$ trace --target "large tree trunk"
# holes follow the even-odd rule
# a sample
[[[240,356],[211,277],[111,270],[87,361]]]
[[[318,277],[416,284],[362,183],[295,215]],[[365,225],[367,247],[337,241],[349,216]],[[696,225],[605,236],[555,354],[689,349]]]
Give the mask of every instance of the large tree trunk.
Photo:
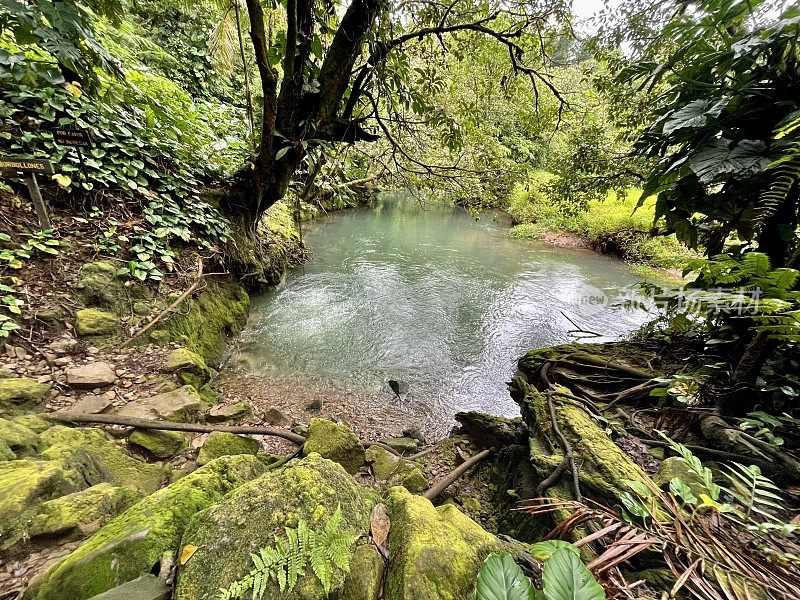
[[[349,84],[354,64],[361,52],[364,41],[380,10],[379,0],[353,0],[344,15],[321,67],[318,78],[319,88],[317,92],[304,91],[306,65],[310,54],[314,29],[313,0],[287,0],[287,38],[283,67],[284,74],[278,94],[278,74],[268,61],[269,41],[267,37],[263,11],[259,0],[246,0],[251,28],[250,34],[260,77],[264,106],[261,122],[260,143],[253,163],[239,173],[231,194],[223,206],[234,215],[253,227],[267,208],[285,196],[294,175],[306,155],[306,142],[311,139],[350,142],[377,139],[353,122],[336,118]]]

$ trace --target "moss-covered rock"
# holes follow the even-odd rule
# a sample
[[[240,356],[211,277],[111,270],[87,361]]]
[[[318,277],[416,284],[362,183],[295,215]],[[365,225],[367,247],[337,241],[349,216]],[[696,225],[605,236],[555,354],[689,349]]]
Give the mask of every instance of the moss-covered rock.
[[[36,453],[41,443],[39,435],[27,428],[17,423],[0,418],[0,442],[4,444],[16,457],[31,456]]]
[[[343,515],[342,528],[349,533],[368,534],[371,510],[377,500],[375,494],[357,485],[341,466],[312,453],[304,459],[291,461],[284,468],[269,472],[229,494],[222,502],[195,516],[182,539],[181,545],[192,544],[198,549],[179,575],[175,598],[179,600],[204,600],[215,597],[218,589],[239,580],[252,568],[250,554],[260,548],[274,545],[276,536],[285,538],[285,527],[295,527],[300,519],[304,519],[312,530],[320,531],[339,506]],[[324,597],[322,586],[308,568],[292,592],[279,596],[285,600],[314,600]],[[331,600],[340,598],[345,575],[337,571],[333,576]],[[277,597],[277,588],[268,587],[265,597]]]
[[[76,311],[76,317],[75,330],[78,335],[83,337],[104,336],[110,336],[118,334],[121,328],[121,324],[119,319],[115,314],[95,308],[86,308]]]
[[[697,497],[700,494],[707,494],[708,491],[701,478],[688,464],[682,457],[667,457],[660,465],[653,479],[656,484],[666,489],[674,477],[682,480],[691,490]]]
[[[185,435],[177,431],[159,430],[135,430],[128,438],[128,443],[132,445],[145,450],[155,457],[162,459],[172,457],[188,447],[188,443]]]
[[[420,494],[427,490],[430,486],[428,481],[421,467],[409,464],[402,467],[399,471],[400,484],[413,494]]]
[[[48,570],[27,589],[23,597],[28,600],[84,600],[150,572],[166,551],[177,552],[183,532],[193,515],[217,502],[232,489],[260,475],[267,468],[255,457],[242,455],[234,457],[224,457],[214,461],[138,502],[104,527],[63,560]],[[214,592],[207,597],[214,598]]]
[[[415,453],[418,447],[418,440],[408,437],[393,437],[384,439],[383,442],[402,455],[409,455]]]
[[[324,457],[339,463],[351,474],[357,472],[365,462],[365,453],[363,445],[357,436],[345,426],[320,418],[313,418],[309,422],[307,439],[303,447],[304,456],[307,456],[312,453],[317,453]]]
[[[375,478],[382,481],[388,481],[392,476],[400,463],[400,459],[385,449],[377,445],[372,445],[365,451],[365,459],[370,465]]]
[[[216,431],[209,434],[198,453],[197,462],[201,466],[219,457],[229,455],[248,454],[253,455],[257,454],[260,449],[260,445],[258,441],[248,436],[243,436],[227,432],[218,432]]]
[[[9,408],[15,406],[26,406],[34,404],[44,399],[50,389],[48,385],[39,383],[32,379],[25,377],[9,377],[7,378],[0,378],[0,408]]]
[[[15,454],[7,444],[0,439],[0,462],[12,460],[16,458]]]
[[[28,459],[21,459],[0,463],[0,539],[0,550],[6,550],[21,540],[29,537],[29,525],[42,502],[81,490],[87,485],[79,472],[65,468],[59,462]]]
[[[118,268],[110,261],[98,261],[85,264],[80,270],[79,276],[75,286],[75,292],[80,304],[85,307],[99,308],[111,311],[117,314],[121,314],[126,310],[127,296],[124,283],[117,275]]]
[[[206,286],[200,294],[188,300],[178,313],[169,320],[164,329],[153,332],[150,337],[155,342],[154,335],[161,338],[160,342],[167,340],[181,343],[189,349],[203,357],[206,362],[215,363],[222,357],[227,343],[227,336],[239,330],[245,324],[250,301],[246,291],[234,280],[224,278],[208,277],[204,279]]]
[[[60,462],[66,468],[79,472],[88,486],[106,482],[116,485],[128,485],[134,487],[144,494],[153,493],[168,475],[168,466],[157,464],[147,464],[130,456],[121,449],[110,436],[101,430],[92,428],[74,428],[54,426],[41,435],[42,442],[47,448],[42,451],[42,456],[52,461]]]
[[[350,572],[346,578],[341,596],[342,600],[376,600],[380,591],[383,574],[385,567],[384,559],[373,544],[365,544],[357,547],[350,562]]]
[[[77,529],[102,526],[142,497],[135,488],[115,486],[108,483],[102,483],[81,491],[66,495],[43,503],[31,522],[28,533],[31,537],[61,535]]]
[[[386,497],[391,523],[389,545],[393,560],[388,573],[385,592],[385,600],[463,600],[474,596],[475,579],[482,563],[488,554],[501,548],[499,541],[451,504],[447,504],[436,508],[425,498],[410,494],[404,487],[390,488]]]
[[[175,373],[182,383],[191,385],[199,389],[211,379],[211,373],[202,356],[185,348],[180,348],[172,351],[168,357],[165,366],[165,370],[170,373]]]
[[[34,414],[26,414],[13,418],[12,421],[16,424],[23,426],[38,434],[40,434],[54,425],[54,423],[43,416],[41,416]]]

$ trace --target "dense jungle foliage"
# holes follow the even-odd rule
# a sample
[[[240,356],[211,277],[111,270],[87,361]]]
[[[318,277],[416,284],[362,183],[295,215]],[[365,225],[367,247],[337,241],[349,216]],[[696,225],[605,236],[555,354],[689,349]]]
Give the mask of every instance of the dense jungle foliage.
[[[800,474],[800,410],[800,7],[776,0],[639,0],[610,4],[591,22],[576,20],[570,2],[455,0],[451,2],[359,0],[0,0],[0,156],[51,160],[56,174],[38,176],[48,204],[71,212],[86,229],[92,256],[120,258],[120,276],[157,287],[189,251],[254,286],[273,283],[289,251],[271,241],[292,234],[293,225],[329,209],[358,204],[374,189],[406,188],[421,198],[441,197],[465,207],[477,218],[502,210],[512,219],[511,237],[538,240],[552,234],[568,235],[604,253],[686,277],[679,288],[647,283],[642,289],[664,305],[662,316],[639,332],[638,339],[665,342],[686,366],[662,378],[637,382],[654,405],[668,412],[724,418],[725,429],[765,461],[785,466],[783,481],[794,487]],[[693,489],[671,484],[668,501],[641,487],[624,500],[627,519],[657,520],[666,512],[716,511],[734,527],[774,535],[795,536],[797,525],[780,519],[781,490],[748,465],[738,465],[723,490],[688,449]],[[17,291],[18,272],[32,256],[58,253],[59,242],[48,230],[16,238],[0,230],[0,337],[21,335],[18,316],[26,309]],[[0,191],[27,212],[27,188],[21,178],[4,171]],[[80,149],[56,143],[55,128],[89,131],[92,147]],[[694,598],[748,598],[749,591],[714,583],[713,591],[687,587]],[[589,598],[602,597],[593,578]]]

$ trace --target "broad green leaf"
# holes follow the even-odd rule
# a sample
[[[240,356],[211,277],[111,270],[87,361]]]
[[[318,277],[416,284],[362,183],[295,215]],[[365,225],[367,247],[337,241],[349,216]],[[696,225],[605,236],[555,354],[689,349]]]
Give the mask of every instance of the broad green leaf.
[[[492,553],[486,559],[478,575],[476,585],[476,600],[535,600],[535,590],[528,579],[510,555],[506,553]]]
[[[563,549],[554,553],[544,566],[542,579],[545,600],[605,600],[606,596],[603,589],[597,582],[578,556],[570,550]]]
[[[577,556],[580,552],[575,546],[568,542],[561,540],[547,540],[532,544],[529,548],[530,554],[535,558],[542,561],[547,561],[557,550],[566,549],[573,551]]]

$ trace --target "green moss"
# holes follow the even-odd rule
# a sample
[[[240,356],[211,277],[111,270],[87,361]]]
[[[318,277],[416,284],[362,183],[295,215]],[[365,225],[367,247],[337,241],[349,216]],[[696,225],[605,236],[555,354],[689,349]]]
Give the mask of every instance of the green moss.
[[[250,456],[223,457],[145,498],[117,517],[59,563],[46,572],[26,590],[23,598],[30,600],[59,600],[66,598],[73,600],[84,600],[149,572],[159,561],[165,551],[177,551],[184,531],[193,515],[219,501],[227,492],[263,473],[265,467],[257,458]]]
[[[232,280],[210,277],[204,279],[206,286],[196,298],[189,299],[175,315],[171,317],[163,330],[167,332],[167,336],[161,337],[182,344],[208,362],[215,363],[220,359],[225,349],[228,336],[238,331],[244,325],[249,308],[249,297],[244,289]]]
[[[12,460],[16,458],[16,455],[6,443],[0,440],[0,462]]]
[[[44,399],[50,388],[45,384],[41,384],[27,377],[0,378],[0,407],[8,408],[17,405],[22,406],[36,403]]]
[[[415,453],[418,447],[418,441],[412,438],[406,437],[393,437],[384,439],[383,442],[402,455],[407,455]]]
[[[42,502],[83,489],[86,484],[81,474],[74,470],[66,469],[58,462],[27,459],[22,459],[0,463],[0,533],[0,550],[8,549],[19,541],[28,537],[29,522],[35,515]]]
[[[357,547],[350,562],[350,572],[346,578],[341,596],[342,600],[376,600],[380,591],[383,574],[385,567],[384,559],[373,544],[365,544]]]
[[[260,445],[258,441],[248,436],[242,436],[227,432],[218,432],[216,431],[209,434],[200,450],[198,454],[197,461],[198,465],[203,465],[219,457],[229,455],[248,454],[253,455],[257,454],[260,449]]]
[[[16,457],[28,456],[35,455],[41,443],[39,435],[27,428],[17,423],[0,418],[0,441],[13,452]]]
[[[42,456],[50,460],[59,462],[68,468],[79,472],[88,486],[106,482],[118,485],[128,485],[133,486],[144,494],[152,493],[159,487],[168,474],[168,466],[159,464],[148,464],[133,458],[124,452],[109,435],[101,430],[92,428],[74,428],[54,426],[41,435],[43,444],[48,447],[42,452]]]
[[[80,491],[45,502],[40,507],[37,514],[30,524],[29,533],[32,537],[44,535],[55,535],[62,534],[86,525],[103,525],[142,497],[135,488],[114,486],[108,483],[102,483]]]
[[[36,433],[40,434],[54,425],[54,423],[46,418],[35,414],[28,414],[13,418],[12,421],[17,424],[27,428]]]
[[[460,600],[473,597],[475,580],[478,570],[488,554],[501,548],[499,541],[451,504],[435,508],[426,498],[411,495],[405,488],[397,487],[388,490],[387,501],[391,523],[389,542],[393,557],[386,583],[386,597],[399,600]]]
[[[214,598],[218,589],[242,578],[251,568],[250,553],[260,548],[274,545],[276,535],[285,536],[284,527],[295,527],[302,517],[313,530],[320,531],[339,506],[343,516],[342,528],[351,533],[368,534],[371,510],[377,500],[375,494],[357,485],[341,466],[313,453],[304,459],[291,461],[284,468],[269,472],[229,494],[222,502],[195,516],[182,539],[181,545],[192,544],[199,548],[180,573],[176,588],[175,600],[204,600]],[[279,596],[285,600],[314,600],[324,597],[321,585],[308,569],[293,592]],[[334,574],[331,598],[339,598],[344,580],[343,573]],[[268,587],[265,598],[277,597],[277,588]]]
[[[91,307],[105,309],[120,315],[127,309],[127,296],[123,282],[117,275],[117,267],[112,263],[105,260],[86,264],[81,268],[78,280],[75,285],[76,295],[80,304],[85,307]]]
[[[168,458],[174,456],[188,447],[188,443],[184,434],[175,431],[159,430],[135,430],[128,438],[128,443],[146,450],[153,456],[157,458]]]
[[[171,352],[168,357],[165,367],[166,372],[176,373],[182,383],[192,385],[198,390],[211,379],[211,373],[202,356],[185,348],[179,348]]]
[[[372,445],[366,450],[365,457],[366,461],[370,463],[373,474],[378,480],[386,481],[390,479],[399,465],[400,459],[385,449],[376,445]]]
[[[101,336],[111,336],[119,333],[121,329],[121,324],[119,318],[112,313],[94,308],[85,308],[76,312],[76,318],[75,329],[77,334],[84,337]]]
[[[413,494],[420,494],[427,490],[430,486],[428,481],[424,473],[421,468],[417,466],[414,466],[405,470],[400,476],[400,484]]]
[[[317,453],[344,466],[347,471],[352,474],[358,471],[365,462],[365,454],[363,445],[356,435],[345,426],[320,418],[313,418],[309,422],[307,439],[303,447],[304,456],[307,456],[312,453]]]

